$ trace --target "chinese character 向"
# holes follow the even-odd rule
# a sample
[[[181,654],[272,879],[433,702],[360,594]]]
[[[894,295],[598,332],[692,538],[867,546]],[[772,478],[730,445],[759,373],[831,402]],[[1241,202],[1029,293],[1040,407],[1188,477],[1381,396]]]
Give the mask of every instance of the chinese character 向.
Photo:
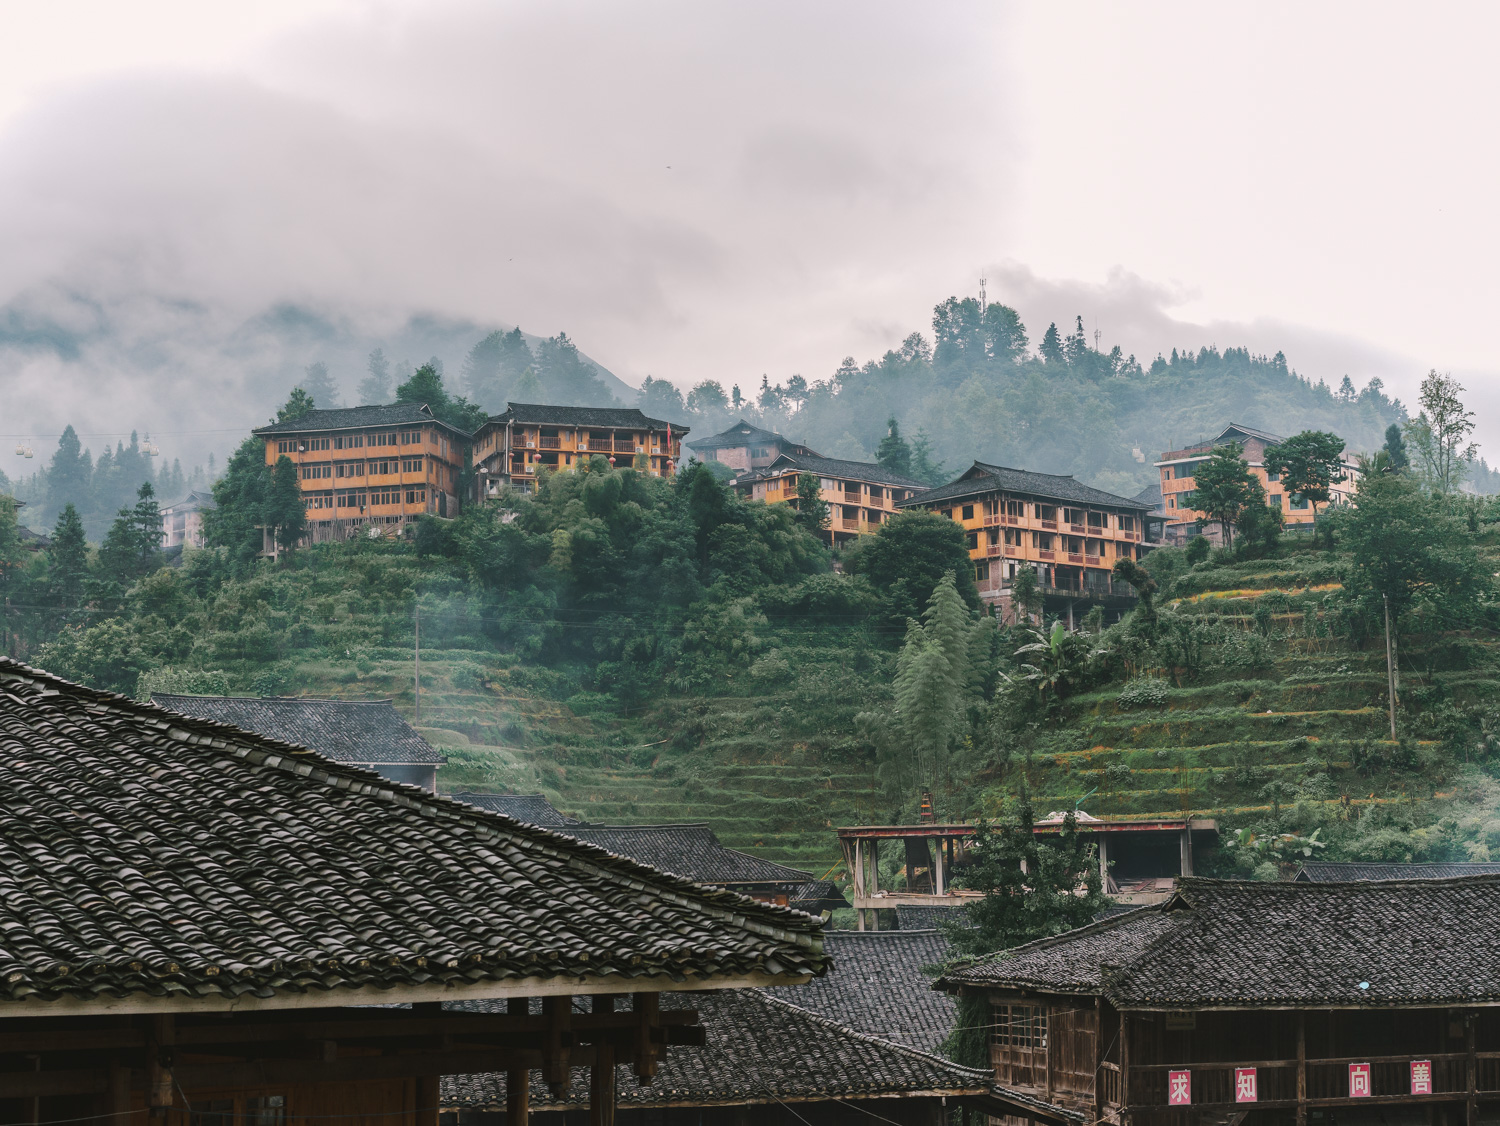
[[[1367,1063],[1349,1064],[1349,1097],[1367,1097],[1371,1095],[1371,1065]]]

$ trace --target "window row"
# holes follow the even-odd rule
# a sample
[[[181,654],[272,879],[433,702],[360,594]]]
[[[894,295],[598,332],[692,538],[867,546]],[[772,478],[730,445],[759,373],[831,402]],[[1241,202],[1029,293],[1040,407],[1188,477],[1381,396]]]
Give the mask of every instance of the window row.
[[[286,454],[332,450],[359,449],[369,447],[403,446],[422,443],[422,431],[418,429],[370,434],[339,435],[330,437],[302,437],[277,440],[277,454]],[[434,444],[447,444],[434,437]]]
[[[947,511],[946,515],[956,520],[967,521],[975,519],[977,513],[990,517],[1001,515],[1017,519],[1029,516],[1046,521],[1059,521],[1074,526],[1103,530],[1113,527],[1125,532],[1135,532],[1138,519],[1132,515],[1117,514],[1112,517],[1109,513],[1079,508],[1026,502],[1017,500],[995,500],[961,506]]]
[[[309,498],[309,508],[333,507],[361,509],[370,506],[381,506],[405,504],[409,505],[425,503],[428,491],[424,488],[408,489],[382,489],[341,491],[336,494],[322,494]]]

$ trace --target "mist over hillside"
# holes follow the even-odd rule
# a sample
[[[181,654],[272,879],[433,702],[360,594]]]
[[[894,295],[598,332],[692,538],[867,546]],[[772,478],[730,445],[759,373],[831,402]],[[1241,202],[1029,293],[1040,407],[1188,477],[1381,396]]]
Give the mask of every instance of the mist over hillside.
[[[243,318],[211,305],[139,295],[109,302],[87,294],[56,291],[29,293],[0,308],[0,390],[6,446],[0,449],[0,468],[13,478],[30,473],[50,455],[63,428],[71,424],[95,453],[134,432],[152,435],[168,459],[177,458],[188,466],[204,463],[211,452],[220,463],[251,427],[268,420],[313,364],[323,363],[343,405],[357,403],[371,352],[379,347],[390,365],[390,386],[403,381],[417,366],[436,357],[452,386],[462,388],[462,361],[480,339],[513,326],[424,313],[382,314],[324,310],[288,302]],[[622,402],[632,402],[637,392],[595,361],[590,360],[609,393]],[[37,457],[29,462],[13,454],[17,442],[29,442]],[[522,332],[534,351],[544,338]],[[503,410],[503,403],[484,403],[491,411]]]

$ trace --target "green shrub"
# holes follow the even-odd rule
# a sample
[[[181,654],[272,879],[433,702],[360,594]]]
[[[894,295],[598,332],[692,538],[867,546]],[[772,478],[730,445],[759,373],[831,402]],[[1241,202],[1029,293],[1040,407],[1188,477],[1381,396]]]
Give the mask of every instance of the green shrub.
[[[1151,707],[1158,708],[1166,705],[1168,688],[1167,682],[1158,678],[1142,677],[1126,684],[1117,697],[1117,705],[1122,710]]]

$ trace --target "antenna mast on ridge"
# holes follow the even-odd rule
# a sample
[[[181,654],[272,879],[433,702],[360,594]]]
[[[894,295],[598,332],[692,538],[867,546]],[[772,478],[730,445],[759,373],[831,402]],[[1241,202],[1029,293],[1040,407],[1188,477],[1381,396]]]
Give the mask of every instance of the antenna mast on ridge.
[[[986,292],[987,278],[983,272],[979,280],[979,304],[982,317],[987,309],[987,296]]]

